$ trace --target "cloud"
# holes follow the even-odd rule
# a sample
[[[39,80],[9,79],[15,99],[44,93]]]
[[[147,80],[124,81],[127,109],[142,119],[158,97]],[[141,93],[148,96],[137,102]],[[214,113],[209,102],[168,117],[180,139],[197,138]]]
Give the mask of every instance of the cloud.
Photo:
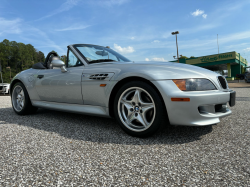
[[[203,14],[204,12],[205,11],[201,10],[198,9],[194,12],[190,14],[194,16],[199,16]]]
[[[243,50],[245,51],[250,51],[250,47],[245,49]]]
[[[155,40],[151,43],[159,43],[161,41],[157,40]]]
[[[0,17],[0,25],[1,23],[0,31],[0,35],[4,34],[2,33],[14,34],[18,34],[22,32],[20,28],[21,22],[22,20],[19,18],[14,19],[12,20],[8,20],[4,18]]]
[[[166,62],[169,61],[164,59],[164,58],[153,57],[155,58],[151,58],[151,60],[149,58],[145,58],[145,61],[158,61]]]
[[[78,30],[86,29],[87,28],[91,26],[89,25],[85,26],[75,26],[77,27],[72,26],[65,28],[61,29],[57,29],[54,31],[65,31]]]
[[[162,35],[162,38],[166,39],[172,36],[172,34],[170,34],[174,31],[166,31],[168,32],[164,32]],[[177,30],[179,30],[178,28]],[[174,29],[173,28],[173,30],[174,30]]]
[[[58,45],[54,40],[50,39],[48,35],[46,33],[39,29],[29,25],[26,25],[26,28],[25,26],[23,34],[21,37],[22,40],[25,40],[29,42],[39,44],[34,47],[39,48],[45,48],[45,50],[51,49],[51,48],[56,51],[60,54],[65,54],[66,50],[67,49],[62,48],[62,45]],[[43,53],[44,51],[46,55],[46,53],[44,50]]]
[[[134,37],[129,38],[132,40],[133,40],[136,38]]]
[[[135,51],[133,47],[130,46],[122,48],[122,47],[116,44],[114,44],[114,46],[115,50],[121,53],[125,54],[129,53],[133,53]]]
[[[195,16],[194,17],[199,16],[203,15],[202,16],[205,20],[207,16],[207,14],[204,14],[204,10],[202,10],[196,9],[196,11],[191,13],[191,15]]]
[[[202,17],[206,19],[207,15],[208,14],[203,14]]]
[[[68,0],[62,4],[59,8],[53,11],[53,13],[47,15],[36,20],[34,21],[39,21],[50,17],[62,12],[70,10],[72,8],[77,5],[77,4],[79,0]]]

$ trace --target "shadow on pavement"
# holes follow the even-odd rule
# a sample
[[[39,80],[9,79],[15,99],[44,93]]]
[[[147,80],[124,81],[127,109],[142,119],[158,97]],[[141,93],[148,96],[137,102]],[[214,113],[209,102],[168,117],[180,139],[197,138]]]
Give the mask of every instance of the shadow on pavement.
[[[29,127],[53,133],[56,133],[67,138],[72,139],[78,140],[95,142],[102,143],[109,143],[129,145],[141,145],[164,144],[181,144],[195,141],[200,140],[202,136],[212,132],[212,126],[195,127],[175,126],[169,126],[162,129],[158,132],[152,136],[147,138],[142,138],[132,137],[123,132],[116,121],[114,119],[91,116],[79,114],[75,114],[57,111],[46,110],[44,109],[39,109],[37,113],[33,115],[21,116],[15,114],[12,108],[0,108],[0,124],[15,124]]]
[[[2,94],[1,92],[0,96],[10,96],[10,94]]]

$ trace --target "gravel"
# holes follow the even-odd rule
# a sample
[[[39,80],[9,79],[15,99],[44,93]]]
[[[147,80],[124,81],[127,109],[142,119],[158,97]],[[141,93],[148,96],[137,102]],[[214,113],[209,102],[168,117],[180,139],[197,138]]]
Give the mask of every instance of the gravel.
[[[237,92],[237,104],[232,108],[233,114],[223,119],[216,125],[201,127],[190,127],[174,126],[168,127],[149,138],[144,139],[132,137],[124,133],[113,119],[104,118],[39,109],[36,114],[27,116],[18,116],[12,110],[10,96],[0,96],[0,186],[102,186],[202,186],[250,186],[250,99],[250,93],[249,88],[234,88]]]

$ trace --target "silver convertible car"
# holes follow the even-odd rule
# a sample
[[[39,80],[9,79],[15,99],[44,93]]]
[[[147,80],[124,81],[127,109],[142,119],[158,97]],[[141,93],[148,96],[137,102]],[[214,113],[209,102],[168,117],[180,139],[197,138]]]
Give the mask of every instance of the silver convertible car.
[[[231,114],[228,103],[231,107],[235,105],[235,98],[236,92],[229,89],[225,78],[216,73],[203,68],[179,63],[163,62],[133,62],[108,47],[86,44],[68,45],[67,60],[65,64],[56,53],[49,53],[44,63],[40,63],[34,64],[32,68],[21,72],[12,80],[10,88],[13,110],[20,115],[30,114],[36,112],[38,108],[45,108],[63,111],[108,117],[114,117],[125,132],[133,136],[143,137],[151,135],[157,131],[161,125],[171,124],[172,125],[201,126],[219,123],[221,118]]]

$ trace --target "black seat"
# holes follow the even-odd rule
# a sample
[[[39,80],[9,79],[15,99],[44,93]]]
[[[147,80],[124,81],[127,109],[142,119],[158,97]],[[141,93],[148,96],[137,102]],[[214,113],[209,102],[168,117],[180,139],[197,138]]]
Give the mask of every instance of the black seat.
[[[46,65],[47,67],[47,69],[53,69],[52,64],[51,66],[52,58],[55,56],[51,56],[48,61]]]

